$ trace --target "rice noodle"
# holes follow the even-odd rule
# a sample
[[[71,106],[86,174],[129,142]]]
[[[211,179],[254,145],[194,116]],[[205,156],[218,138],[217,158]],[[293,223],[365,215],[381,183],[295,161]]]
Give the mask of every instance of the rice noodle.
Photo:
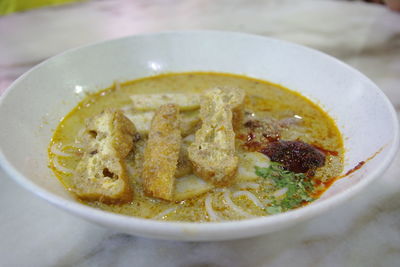
[[[54,157],[53,159],[53,163],[54,167],[57,171],[72,175],[74,172],[70,169],[65,167],[60,164],[57,157]]]
[[[209,215],[210,221],[220,221],[222,220],[216,213],[212,207],[212,199],[211,194],[208,194],[205,200],[205,206],[207,214]]]
[[[288,190],[288,188],[286,187],[275,191],[273,194],[274,197],[279,197],[285,194],[286,194],[286,193]]]
[[[70,156],[77,155],[81,155],[83,153],[84,147],[77,144],[78,145],[72,144],[74,145],[67,145],[63,147],[63,150],[67,149],[67,151],[72,150],[72,152],[66,152],[64,153],[69,153],[72,155]]]
[[[263,202],[265,203],[263,204],[268,204],[272,202],[273,201],[269,199],[265,199]]]
[[[221,192],[225,192],[227,189],[225,187],[221,188],[222,187],[218,187],[214,189],[214,192],[221,193]]]
[[[86,130],[84,126],[83,128],[80,129],[77,134],[74,142],[75,146],[82,148],[84,147],[81,147],[82,141],[84,137],[85,131]]]
[[[241,182],[243,183],[239,183],[235,185],[240,189],[249,189],[247,188],[253,189],[257,189],[261,186],[259,184],[251,182]]]
[[[235,204],[233,202],[229,195],[230,193],[230,191],[225,191],[224,194],[224,198],[227,203],[229,207],[241,216],[247,218],[254,217],[254,216],[246,212],[238,206]]]
[[[51,153],[52,153],[57,156],[65,157],[69,157],[73,155],[72,154],[63,152],[57,148],[55,147],[58,146],[54,143],[51,147],[50,149]]]
[[[76,142],[72,145],[71,146],[71,147],[79,150],[79,149],[83,149],[85,147],[80,143],[82,142]]]
[[[264,208],[264,206],[260,201],[255,195],[248,191],[238,191],[233,194],[233,197],[245,196],[249,199],[257,206],[262,209]]]
[[[152,218],[153,219],[163,219],[163,217],[176,210],[176,207],[172,207],[170,208],[169,208],[160,213]]]

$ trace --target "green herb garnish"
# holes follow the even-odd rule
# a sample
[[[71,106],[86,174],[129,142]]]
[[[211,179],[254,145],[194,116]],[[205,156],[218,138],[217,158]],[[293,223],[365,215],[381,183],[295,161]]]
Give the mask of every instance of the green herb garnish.
[[[270,206],[266,208],[266,211],[271,214],[279,213],[285,211],[299,207],[306,202],[310,202],[314,200],[310,195],[314,188],[313,184],[307,176],[302,173],[295,173],[284,169],[282,165],[276,162],[272,162],[268,168],[255,167],[255,173],[259,176],[264,178],[268,178],[273,180],[277,189],[287,188],[286,194],[284,198],[280,200],[275,199],[271,202]]]

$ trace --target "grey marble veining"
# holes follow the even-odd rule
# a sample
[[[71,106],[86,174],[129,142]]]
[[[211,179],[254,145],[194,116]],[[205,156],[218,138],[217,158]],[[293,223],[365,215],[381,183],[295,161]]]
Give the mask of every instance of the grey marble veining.
[[[84,221],[59,210],[22,189],[0,171],[0,266],[219,266],[400,266],[400,154],[382,177],[349,202],[309,221],[275,233],[248,239],[219,242],[191,243],[154,240],[120,234]],[[51,56],[73,47],[107,39],[138,33],[167,30],[208,29],[242,31],[280,38],[313,47],[339,58],[367,75],[381,88],[400,113],[400,14],[390,11],[382,6],[358,2],[305,0],[299,1],[282,0],[256,1],[207,0],[123,1],[111,0],[107,1],[91,1],[58,7],[42,9],[0,17],[0,94],[20,75],[36,64]]]

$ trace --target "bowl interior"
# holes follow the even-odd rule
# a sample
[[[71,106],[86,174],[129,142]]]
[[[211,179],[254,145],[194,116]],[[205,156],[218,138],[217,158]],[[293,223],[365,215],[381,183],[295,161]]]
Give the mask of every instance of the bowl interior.
[[[375,157],[367,162],[363,168],[349,176],[336,182],[321,198],[309,207],[301,208],[297,217],[306,216],[308,208],[311,211],[313,205],[318,205],[323,211],[325,203],[347,191],[357,191],[376,176],[389,162],[397,146],[398,126],[394,111],[386,97],[372,82],[355,70],[332,58],[316,51],[296,45],[267,38],[235,33],[213,32],[180,32],[127,37],[69,51],[46,61],[18,79],[10,88],[0,104],[0,163],[15,179],[36,193],[56,204],[70,206],[72,210],[81,205],[74,205],[72,199],[48,168],[47,149],[53,131],[60,120],[66,114],[83,98],[84,92],[91,92],[110,86],[115,80],[124,81],[146,76],[169,72],[210,71],[240,74],[273,82],[299,92],[321,105],[336,121],[344,137],[346,151],[345,172],[380,151]],[[264,217],[260,222],[264,233],[272,230],[272,217]],[[176,231],[174,235],[167,235],[166,238],[180,239]],[[117,223],[113,220],[101,223],[109,225]],[[108,213],[100,212],[98,216],[106,217]],[[294,219],[286,214],[284,220]],[[134,233],[141,234],[136,226]],[[128,222],[124,228],[130,227]],[[85,216],[82,210],[80,215]]]

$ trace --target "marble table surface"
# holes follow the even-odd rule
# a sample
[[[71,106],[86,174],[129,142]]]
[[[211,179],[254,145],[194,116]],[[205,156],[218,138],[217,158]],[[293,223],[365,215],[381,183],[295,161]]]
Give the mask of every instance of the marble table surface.
[[[21,188],[0,170],[0,266],[227,266],[400,266],[400,158],[398,154],[393,164],[380,178],[359,195],[342,205],[316,218],[279,232],[253,238],[233,241],[196,243],[151,240],[123,234],[89,223],[59,210]],[[354,1],[226,0],[140,0],[132,1],[102,0],[41,9],[0,17],[0,94],[5,91],[9,84],[29,68],[49,57],[70,48],[99,41],[137,33],[187,29],[212,29],[240,31],[275,37],[306,45],[318,49],[336,57],[353,66],[371,78],[389,97],[399,114],[400,108],[400,13],[395,13],[380,5]]]

